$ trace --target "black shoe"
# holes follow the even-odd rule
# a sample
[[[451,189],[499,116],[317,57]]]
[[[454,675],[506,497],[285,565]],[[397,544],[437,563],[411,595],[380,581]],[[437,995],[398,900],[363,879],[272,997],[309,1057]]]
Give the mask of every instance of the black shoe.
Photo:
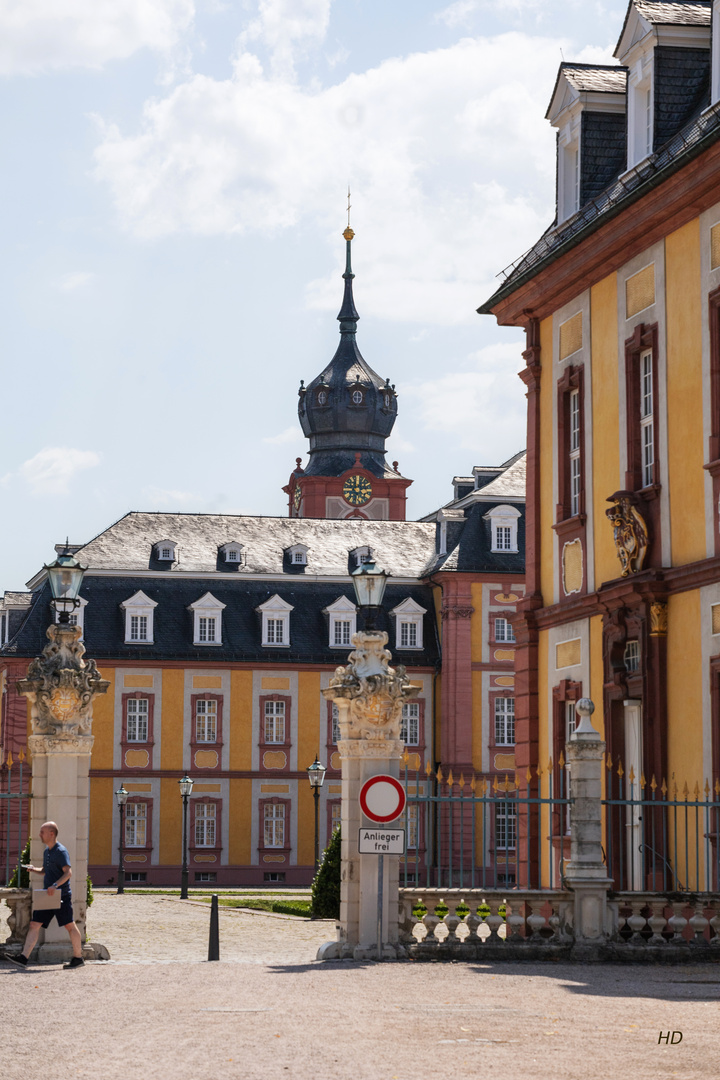
[[[79,957],[73,957],[69,963],[63,965],[64,970],[79,968],[79,967],[84,966],[85,962],[83,958]]]
[[[19,954],[7,954],[6,959],[16,964],[21,967],[26,968],[28,964],[28,958],[21,953]]]

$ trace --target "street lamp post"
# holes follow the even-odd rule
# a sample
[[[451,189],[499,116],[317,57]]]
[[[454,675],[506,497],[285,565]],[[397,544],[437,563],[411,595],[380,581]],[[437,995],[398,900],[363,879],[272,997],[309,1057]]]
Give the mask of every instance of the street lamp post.
[[[53,562],[44,567],[47,572],[54,606],[58,614],[58,622],[62,624],[69,624],[71,612],[80,605],[79,593],[86,567],[82,567],[69,551],[69,546],[66,542],[65,551],[59,554]]]
[[[122,784],[121,787],[115,793],[120,815],[120,826],[118,850],[118,883],[117,894],[124,894],[125,875],[124,866],[124,821],[125,807],[129,794]]]
[[[183,800],[182,864],[181,881],[181,888],[180,899],[188,899],[188,877],[187,832],[187,815],[189,798],[192,792],[194,782],[186,773],[179,782],[181,795]]]
[[[320,763],[319,759],[317,755],[312,765],[307,768],[308,777],[311,787],[314,800],[314,824],[315,828],[314,837],[314,873],[317,874],[319,862],[319,800],[320,790],[323,784],[326,771],[326,767]]]

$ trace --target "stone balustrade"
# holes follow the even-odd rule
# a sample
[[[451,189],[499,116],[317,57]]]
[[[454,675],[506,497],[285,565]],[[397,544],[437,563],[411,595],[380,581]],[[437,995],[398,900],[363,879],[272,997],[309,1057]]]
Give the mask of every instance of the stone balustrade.
[[[477,959],[491,954],[511,959],[537,959],[537,955],[568,956],[574,941],[571,926],[573,899],[571,893],[564,891],[407,888],[400,890],[400,939],[408,954],[416,958]],[[420,906],[426,909],[423,915],[413,914]]]
[[[29,925],[31,914],[31,893],[30,889],[6,888],[0,888],[0,901],[4,900],[10,910],[7,920],[8,929],[10,933],[4,942],[0,941],[0,953],[20,951],[25,940]]]
[[[664,953],[677,952],[681,955],[695,949],[711,950],[720,954],[720,895],[712,894],[619,892],[608,897],[608,907],[611,913],[613,929],[610,951],[625,953],[653,952]]]

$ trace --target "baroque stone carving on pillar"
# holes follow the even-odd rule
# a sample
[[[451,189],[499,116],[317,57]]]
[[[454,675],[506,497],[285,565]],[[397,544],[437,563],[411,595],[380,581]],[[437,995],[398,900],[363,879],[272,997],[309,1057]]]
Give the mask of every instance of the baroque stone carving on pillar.
[[[377,958],[376,934],[378,856],[358,854],[358,834],[363,822],[359,801],[360,787],[368,779],[381,773],[399,777],[399,763],[405,748],[400,736],[403,703],[418,694],[420,688],[410,683],[404,666],[390,667],[392,656],[387,648],[388,636],[385,632],[367,631],[353,635],[353,649],[347,666],[337,668],[322,695],[337,705],[340,734],[338,749],[342,764],[342,792],[341,825],[342,834],[341,907],[337,941],[321,946],[317,959],[353,958],[358,959]],[[391,959],[405,954],[398,940],[398,856],[384,856],[383,956]]]
[[[638,573],[642,568],[649,543],[649,536],[646,522],[636,507],[637,499],[633,492],[626,491],[617,491],[607,501],[612,504],[605,512],[614,528],[614,540],[618,557],[621,563],[621,576],[626,577],[632,573]]]
[[[81,629],[68,623],[52,623],[45,632],[49,640],[41,656],[31,661],[25,678],[17,682],[17,691],[31,702],[31,734],[28,744],[32,757],[33,798],[31,802],[31,860],[36,866],[42,861],[38,835],[41,824],[46,820],[55,820],[60,828],[59,840],[69,850],[73,870],[72,885],[75,920],[85,942],[86,882],[88,855],[89,796],[89,764],[94,739],[92,735],[92,710],[94,697],[107,692],[110,682],[100,677],[95,661],[84,659],[85,648],[80,641]],[[70,950],[67,934],[53,923],[44,935],[39,954],[45,962],[63,958]],[[85,955],[108,956],[104,946],[94,945]]]

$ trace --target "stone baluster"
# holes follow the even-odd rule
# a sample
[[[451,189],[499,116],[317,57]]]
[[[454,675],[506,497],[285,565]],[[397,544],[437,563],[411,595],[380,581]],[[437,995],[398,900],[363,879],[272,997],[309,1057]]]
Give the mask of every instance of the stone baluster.
[[[503,916],[499,914],[499,908],[503,901],[499,899],[492,899],[487,902],[490,908],[490,913],[484,920],[490,931],[490,935],[485,944],[495,945],[499,944],[502,940],[499,936],[498,932],[504,921]]]
[[[482,918],[472,909],[475,905],[471,903],[471,910],[465,919],[465,923],[468,928],[468,935],[465,942],[475,945],[479,944],[481,940],[478,934],[478,929],[482,924]]]
[[[695,904],[695,910],[689,922],[694,934],[691,944],[704,947],[707,946],[708,942],[705,935],[709,922],[704,913],[702,901]]]
[[[458,904],[457,900],[451,899],[445,901],[449,909],[443,920],[448,932],[447,936],[445,940],[445,944],[450,945],[459,943],[459,939],[457,935],[457,928],[462,921],[461,917],[457,915],[456,909]]]
[[[720,948],[720,911],[718,911],[715,903],[713,903],[714,914],[710,921],[710,925],[714,932],[715,936],[711,938],[710,945],[715,948]]]
[[[667,919],[664,913],[664,909],[666,905],[665,900],[651,902],[652,913],[647,921],[652,931],[652,935],[648,943],[651,945],[667,945],[663,932],[667,924]]]
[[[439,941],[435,934],[435,930],[442,920],[429,906],[426,913],[422,918],[422,922],[426,930],[426,935],[423,944],[430,946],[437,946]]]
[[[646,903],[643,899],[639,901],[635,900],[632,903],[632,913],[626,920],[626,924],[632,930],[632,935],[627,944],[640,945],[645,946],[646,942],[642,934],[647,922],[645,915],[642,914],[642,909]]]
[[[546,919],[540,910],[546,901],[541,898],[529,900],[530,913],[526,920],[530,935],[529,941],[535,944],[545,944],[545,939],[541,932],[546,924]]]
[[[673,914],[668,920],[668,927],[673,933],[672,943],[675,945],[686,945],[687,943],[683,935],[683,931],[687,925],[688,920],[682,915],[682,909],[684,905],[684,901],[672,901]]]
[[[415,926],[419,924],[420,920],[413,914],[413,908],[419,902],[411,897],[403,897],[399,904],[399,938],[402,943],[414,944],[417,940],[414,935],[413,931]]]
[[[516,944],[522,944],[525,939],[522,932],[525,927],[525,915],[522,909],[524,905],[524,901],[513,900],[508,906],[511,913],[506,915],[507,935],[506,940],[510,941]]]

